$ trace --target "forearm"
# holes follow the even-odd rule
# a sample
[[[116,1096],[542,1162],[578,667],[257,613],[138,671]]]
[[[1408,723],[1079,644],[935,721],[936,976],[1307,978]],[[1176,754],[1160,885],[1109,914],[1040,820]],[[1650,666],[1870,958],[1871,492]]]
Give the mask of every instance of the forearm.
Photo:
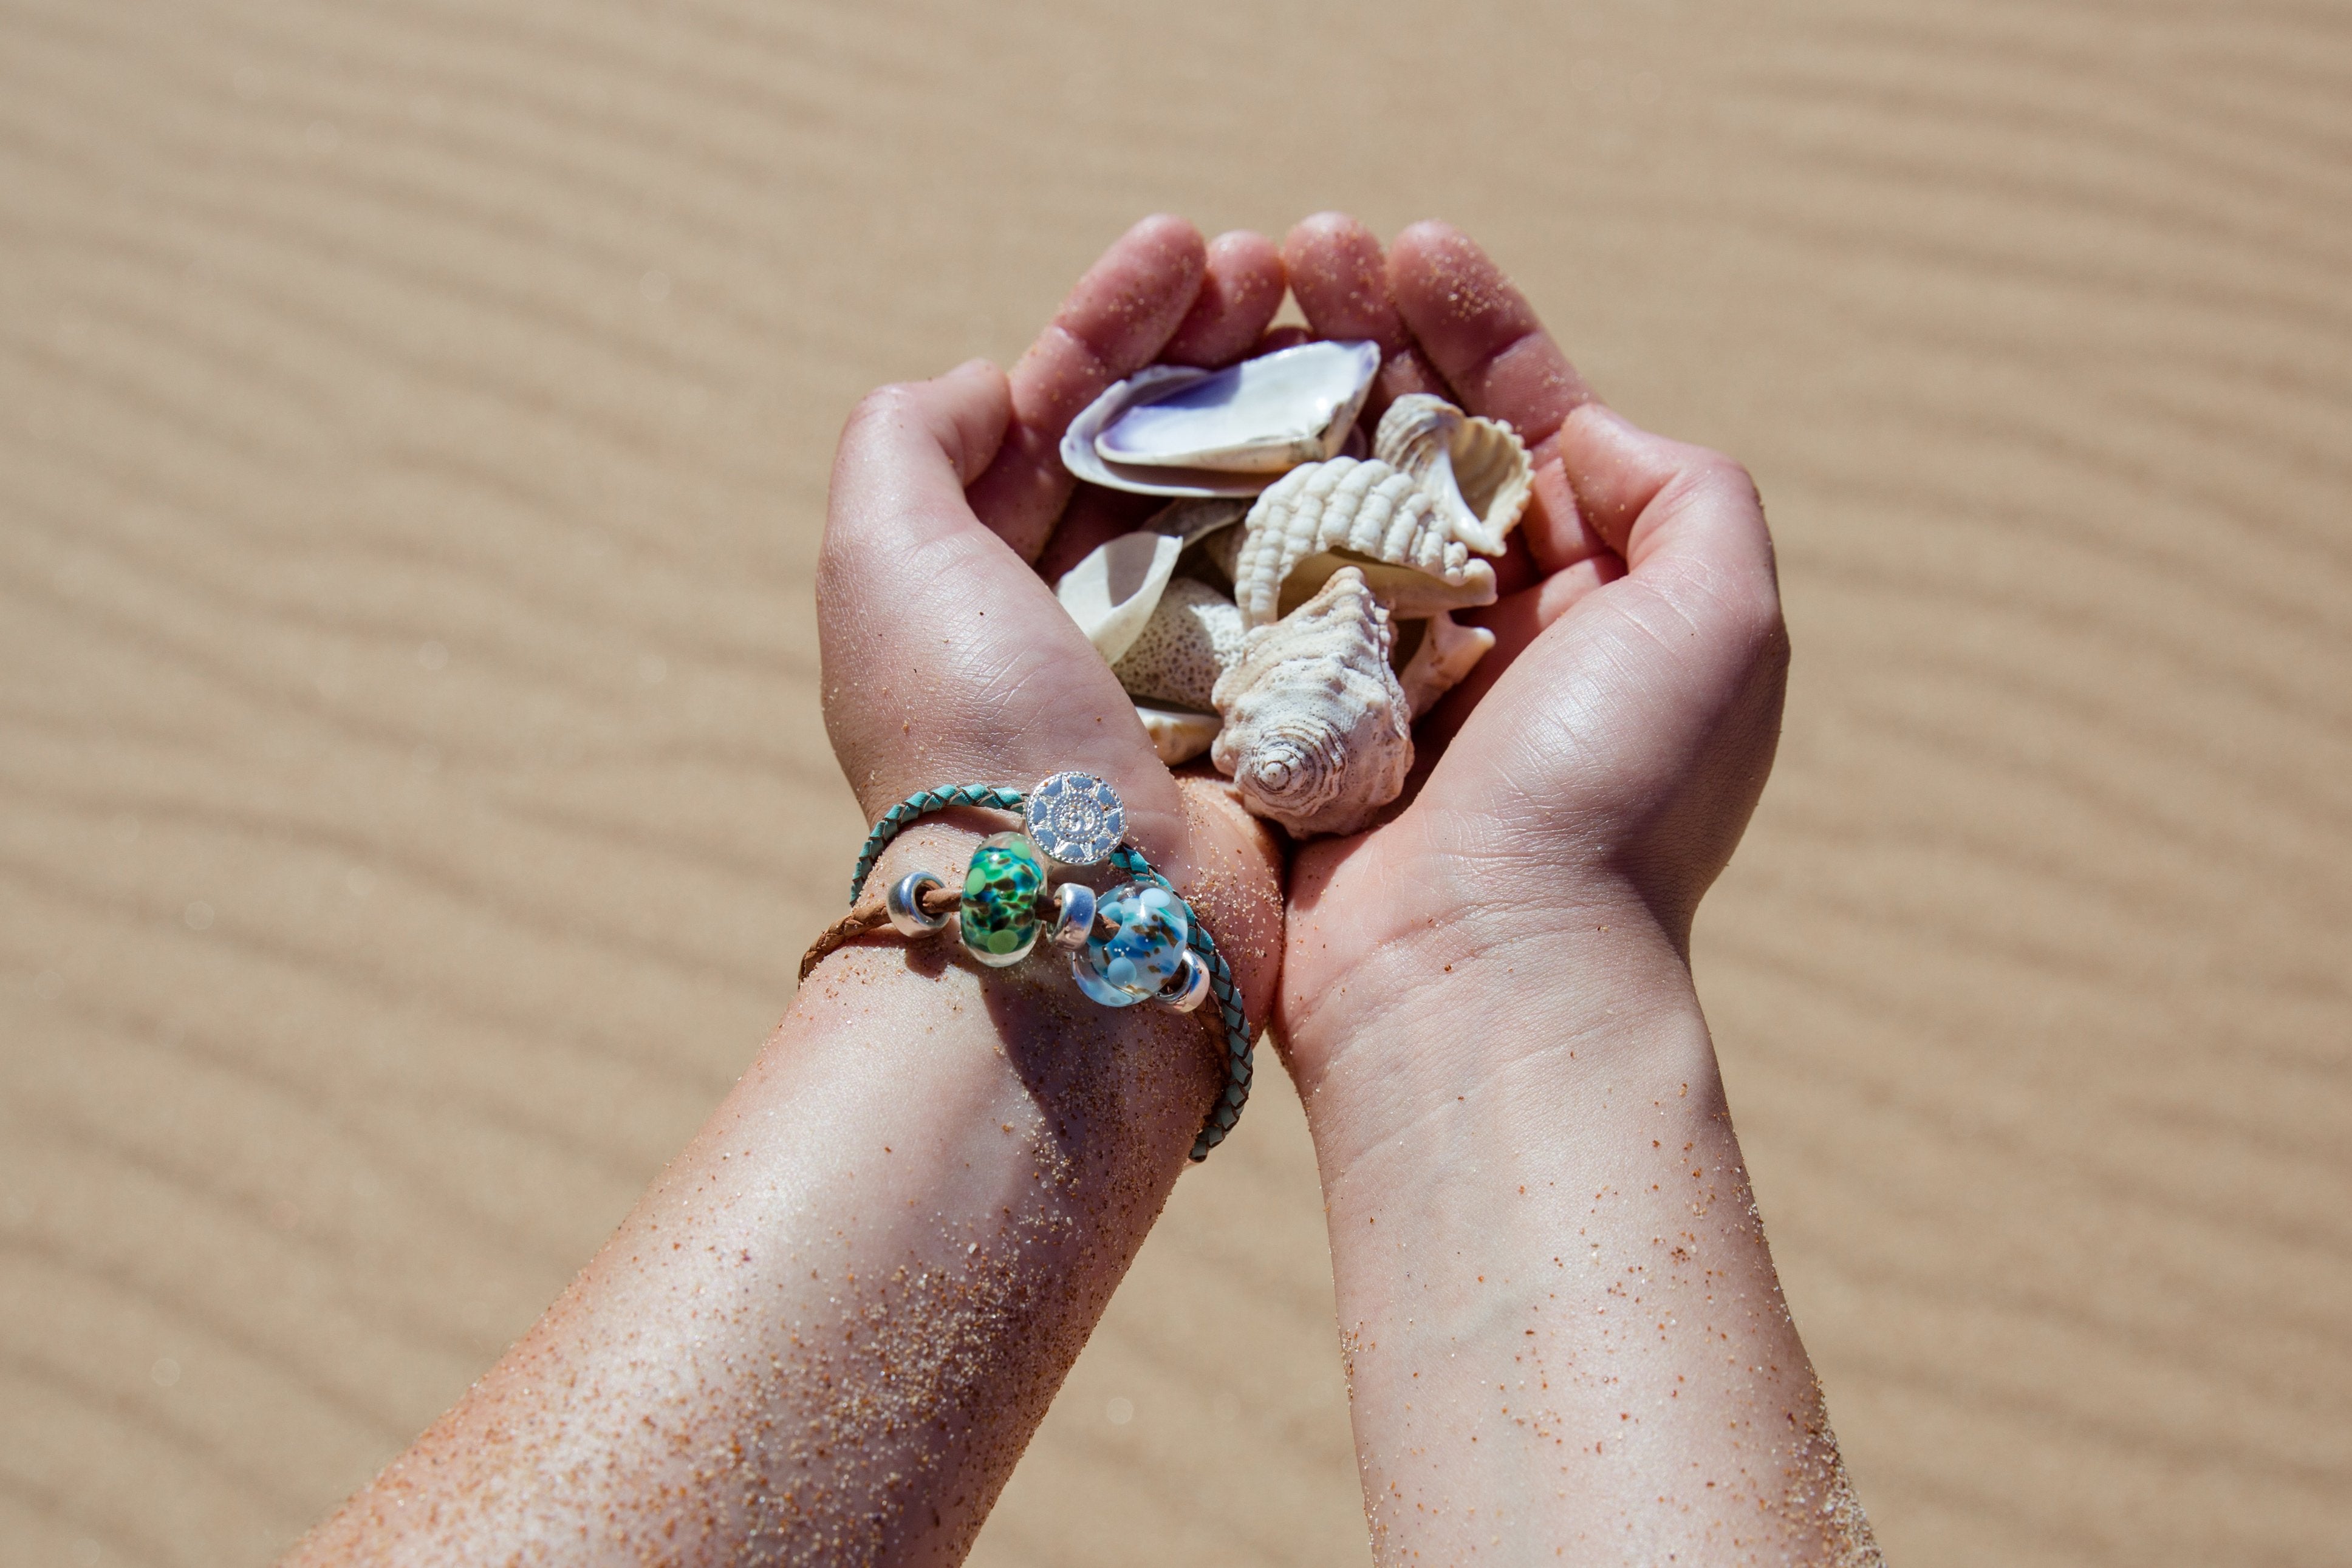
[[[828,957],[740,1083],[549,1314],[413,1448],[299,1550],[297,1559],[465,1562],[541,1556],[616,1561],[952,1562],[961,1556],[1169,1192],[1218,1080],[1218,1054],[1197,1019],[1149,1007],[1110,1011],[1085,1000],[1050,956],[984,974],[943,939],[916,946],[883,938]],[[960,867],[974,835],[930,826],[909,833],[886,869]]]
[[[1385,959],[1393,968],[1445,979],[1361,1020],[1307,1098],[1323,1169],[1360,1462],[1378,1559],[1459,1561],[1476,1552],[1549,1560],[1561,1548],[1579,1561],[1845,1561],[1867,1557],[1870,1538],[1847,1492],[1810,1363],[1783,1304],[1688,974],[1672,946],[1633,910],[1602,911],[1580,931],[1480,947],[1471,936],[1434,933]]]

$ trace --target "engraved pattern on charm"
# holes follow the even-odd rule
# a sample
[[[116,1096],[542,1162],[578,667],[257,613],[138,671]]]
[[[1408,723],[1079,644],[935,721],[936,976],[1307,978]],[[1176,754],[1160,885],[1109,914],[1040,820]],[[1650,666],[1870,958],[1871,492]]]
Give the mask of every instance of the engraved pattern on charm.
[[[967,872],[960,913],[959,936],[966,949],[983,965],[1003,967],[1016,963],[1034,947],[1040,933],[1040,904],[1047,881],[1046,868],[1036,850],[1021,832],[993,834],[975,849]]]
[[[1072,956],[1072,974],[1088,998],[1105,1006],[1122,1007],[1158,998],[1182,967],[1192,927],[1186,905],[1167,888],[1141,883],[1126,883],[1099,896],[1097,918],[1115,927],[1110,936],[1090,936],[1083,949]]]
[[[1126,835],[1124,806],[1118,793],[1103,779],[1085,773],[1071,771],[1051,775],[1029,792],[1024,806],[1024,824],[1036,847],[1054,861],[1074,867],[1105,863]]]

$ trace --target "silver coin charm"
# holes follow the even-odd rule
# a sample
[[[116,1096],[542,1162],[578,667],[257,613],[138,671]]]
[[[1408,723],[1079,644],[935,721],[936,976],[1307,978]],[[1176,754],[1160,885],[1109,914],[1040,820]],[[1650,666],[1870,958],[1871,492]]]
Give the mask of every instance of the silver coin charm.
[[[1032,841],[1052,860],[1070,866],[1089,866],[1106,862],[1126,835],[1124,805],[1117,792],[1103,779],[1082,772],[1061,772],[1049,777],[1028,792],[1024,809],[1025,829]]]

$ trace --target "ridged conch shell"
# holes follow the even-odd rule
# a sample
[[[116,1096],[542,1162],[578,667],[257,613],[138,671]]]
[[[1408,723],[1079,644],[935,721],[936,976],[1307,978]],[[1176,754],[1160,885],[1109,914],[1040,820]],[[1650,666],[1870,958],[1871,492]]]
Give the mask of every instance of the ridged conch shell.
[[[1239,608],[1211,586],[1189,577],[1171,580],[1142,631],[1112,667],[1123,688],[1136,699],[1201,710],[1210,709],[1217,679],[1241,658],[1244,640]]]
[[[1277,622],[1251,632],[1241,660],[1219,680],[1213,696],[1224,723],[1210,750],[1213,765],[1233,779],[1248,809],[1300,836],[1356,832],[1401,792],[1411,766],[1412,748],[1406,697],[1390,664],[1391,621],[1358,569],[1337,570],[1313,599]]]
[[[1376,343],[1328,341],[1304,344],[1215,371],[1171,366],[1151,366],[1109,388],[1067,425],[1060,448],[1065,467],[1076,477],[1124,491],[1183,497],[1251,497],[1288,468],[1330,457],[1340,450],[1355,423],[1381,360]]]
[[[1245,627],[1255,630],[1282,617],[1285,583],[1307,558],[1344,550],[1354,567],[1380,563],[1433,580],[1454,592],[1444,601],[1415,609],[1417,614],[1495,601],[1496,581],[1492,563],[1475,557],[1415,476],[1378,459],[1356,460],[1341,457],[1291,471],[1259,497],[1244,524],[1244,538],[1231,570]]]
[[[1496,633],[1483,627],[1462,626],[1443,612],[1426,621],[1422,637],[1398,675],[1411,717],[1417,720],[1441,697],[1457,685],[1496,644]]]
[[[1486,556],[1500,554],[1531,496],[1533,465],[1524,444],[1509,423],[1472,416],[1444,400],[1423,392],[1397,397],[1381,421],[1371,449],[1376,458],[1414,476],[1430,496],[1457,540]]]

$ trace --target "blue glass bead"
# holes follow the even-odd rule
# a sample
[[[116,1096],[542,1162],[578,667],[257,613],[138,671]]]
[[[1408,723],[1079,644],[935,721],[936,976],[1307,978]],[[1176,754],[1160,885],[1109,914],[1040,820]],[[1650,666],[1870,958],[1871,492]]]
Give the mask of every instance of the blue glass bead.
[[[1097,926],[1106,922],[1115,928],[1109,936],[1093,936],[1072,959],[1073,973],[1083,992],[1104,1006],[1122,1007],[1153,998],[1179,971],[1189,941],[1190,919],[1186,906],[1175,894],[1161,887],[1130,881],[1103,894],[1097,901]]]
[[[959,934],[965,947],[982,964],[1000,967],[1015,963],[1034,948],[1039,934],[1039,904],[1048,879],[1043,858],[1024,834],[1010,831],[985,839],[973,852],[962,893]]]

